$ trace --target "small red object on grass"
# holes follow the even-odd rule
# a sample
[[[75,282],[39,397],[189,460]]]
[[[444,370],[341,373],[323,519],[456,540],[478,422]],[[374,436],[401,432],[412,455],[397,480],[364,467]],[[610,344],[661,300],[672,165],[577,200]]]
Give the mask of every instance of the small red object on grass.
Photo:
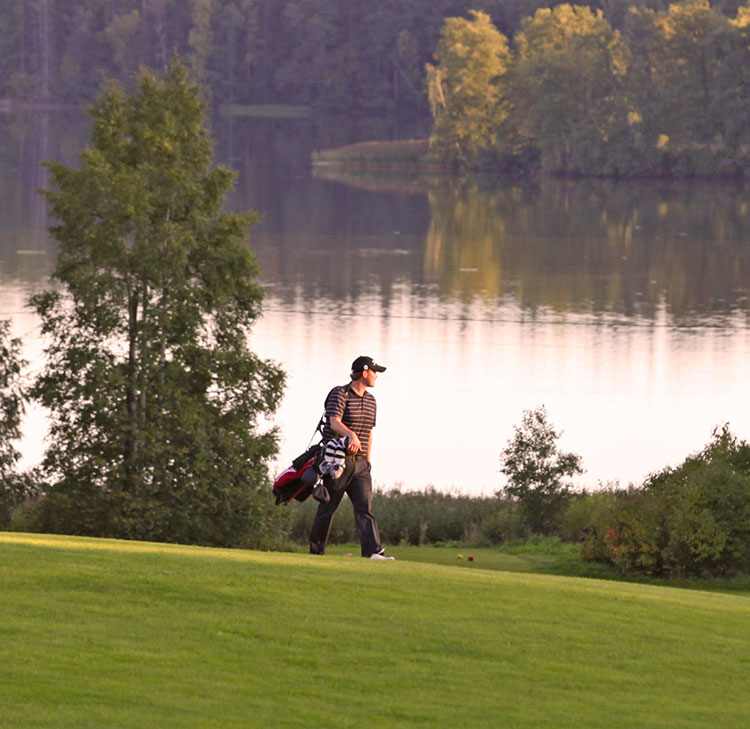
[[[472,561],[474,560],[473,556],[469,556],[468,559],[468,561]]]

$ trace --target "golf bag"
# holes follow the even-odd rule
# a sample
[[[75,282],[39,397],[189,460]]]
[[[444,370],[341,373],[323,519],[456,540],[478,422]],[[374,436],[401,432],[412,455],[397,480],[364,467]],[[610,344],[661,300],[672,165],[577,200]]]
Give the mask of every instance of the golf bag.
[[[294,500],[304,502],[312,495],[318,502],[328,502],[331,496],[323,482],[317,483],[323,475],[338,477],[343,469],[344,457],[349,438],[335,439],[327,443],[323,441],[323,431],[326,418],[325,413],[321,418],[313,435],[319,434],[321,441],[293,460],[292,465],[280,474],[273,484],[272,492],[276,500],[276,505],[285,505]],[[345,396],[348,402],[351,392],[347,386]]]
[[[311,495],[319,476],[315,463],[320,449],[320,444],[316,444],[292,461],[292,465],[280,474],[274,483],[272,491],[276,499],[276,505],[287,504],[293,499],[302,502],[308,499]]]

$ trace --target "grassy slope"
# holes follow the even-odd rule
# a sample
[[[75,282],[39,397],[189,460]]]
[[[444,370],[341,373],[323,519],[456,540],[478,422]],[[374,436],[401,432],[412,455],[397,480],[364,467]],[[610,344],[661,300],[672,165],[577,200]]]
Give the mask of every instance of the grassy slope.
[[[624,577],[610,565],[582,560],[580,556],[580,546],[551,539],[544,539],[538,543],[530,542],[506,543],[490,547],[453,543],[416,546],[388,546],[388,553],[400,560],[451,566],[466,569],[478,569],[614,580],[709,591],[726,592],[730,594],[750,596],[750,574],[724,578],[662,578],[633,575]],[[351,544],[329,545],[327,552],[334,555],[360,555],[359,544]],[[307,545],[299,545],[298,552],[307,551]]]
[[[745,597],[637,585],[402,562],[381,563],[349,558],[216,550],[74,538],[0,534],[0,726],[14,729],[218,727],[479,727],[620,728],[743,727],[750,725],[750,695],[746,689],[750,661],[750,600]]]
[[[569,576],[616,578],[615,571],[597,563],[584,562],[579,558],[580,549],[576,544],[552,543],[548,546],[542,545],[537,548],[527,545],[520,545],[516,548],[500,547],[481,547],[451,543],[446,545],[402,546],[389,546],[387,552],[400,560],[451,566],[467,569],[483,569],[516,572],[564,575]],[[327,553],[338,555],[350,554],[360,555],[360,544],[330,545]],[[306,549],[306,545],[300,549]]]

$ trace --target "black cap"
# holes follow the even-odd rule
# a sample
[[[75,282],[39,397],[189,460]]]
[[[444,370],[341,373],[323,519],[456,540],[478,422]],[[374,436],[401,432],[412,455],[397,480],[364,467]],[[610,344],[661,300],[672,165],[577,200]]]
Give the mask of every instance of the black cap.
[[[386,367],[375,363],[371,357],[367,356],[359,356],[354,361],[351,368],[353,374],[359,374],[366,370],[370,369],[380,373],[385,371]]]

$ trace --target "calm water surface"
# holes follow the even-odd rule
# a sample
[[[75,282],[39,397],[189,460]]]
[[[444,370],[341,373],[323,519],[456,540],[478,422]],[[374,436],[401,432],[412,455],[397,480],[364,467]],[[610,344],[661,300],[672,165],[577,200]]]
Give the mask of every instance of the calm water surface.
[[[563,431],[561,445],[582,455],[587,472],[578,482],[590,488],[607,481],[638,482],[649,472],[678,462],[707,442],[714,427],[728,422],[736,434],[750,439],[748,291],[750,287],[750,190],[718,184],[575,182],[548,180],[535,184],[451,183],[347,174],[308,165],[310,149],[336,142],[330,128],[303,123],[217,122],[217,158],[239,170],[237,187],[228,204],[234,209],[259,211],[262,218],[251,234],[268,292],[263,319],[254,328],[252,345],[256,351],[279,362],[289,374],[285,397],[274,420],[281,433],[280,468],[305,448],[315,428],[327,389],[346,381],[350,362],[364,352],[389,367],[376,386],[379,409],[373,449],[373,472],[377,485],[490,493],[501,486],[498,455],[526,409],[545,404],[552,422]],[[1,117],[0,317],[12,319],[14,332],[24,337],[26,357],[38,365],[42,353],[35,316],[23,308],[26,296],[43,283],[54,262],[54,244],[46,237],[44,208],[34,190],[45,185],[37,160],[54,156],[73,164],[86,134],[79,117]],[[43,450],[44,415],[31,409],[22,448],[28,464],[38,461]],[[372,136],[374,129],[342,129],[340,135]]]

